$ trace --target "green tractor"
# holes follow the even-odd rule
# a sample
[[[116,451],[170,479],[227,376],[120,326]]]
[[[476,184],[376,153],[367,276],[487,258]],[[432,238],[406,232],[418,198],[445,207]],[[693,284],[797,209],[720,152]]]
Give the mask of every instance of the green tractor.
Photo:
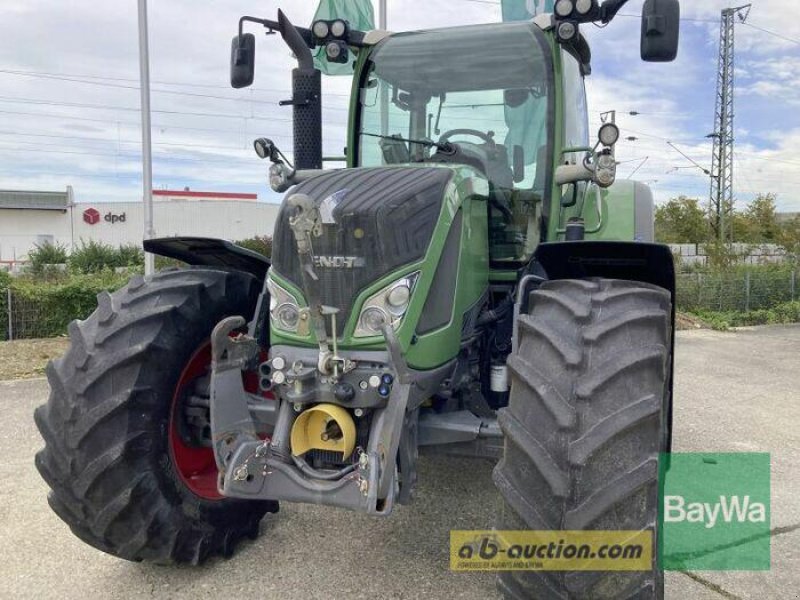
[[[232,45],[231,84],[238,89],[253,82],[256,38],[242,28],[253,23],[280,34],[297,59],[291,100],[294,119],[293,165],[268,138],[255,141],[258,156],[270,160],[269,179],[273,190],[287,193],[275,227],[272,261],[219,239],[177,238],[146,241],[147,251],[187,262],[187,267],[135,278],[121,291],[101,294],[94,314],[70,326],[71,347],[47,370],[52,395],[34,416],[47,445],[35,457],[54,511],[88,544],[125,560],[198,564],[214,554],[229,556],[242,536],[256,537],[264,513],[278,511],[278,501],[312,503],[384,516],[413,499],[419,448],[499,459],[492,477],[503,499],[496,530],[604,530],[649,532],[658,548],[659,467],[671,441],[674,274],[671,253],[653,242],[653,199],[645,185],[615,181],[618,128],[610,118],[590,142],[584,86],[591,54],[580,25],[610,22],[627,0],[558,0],[554,13],[519,22],[404,33],[355,31],[344,20],[316,21],[309,30],[293,26],[282,12],[276,21],[243,16]],[[650,570],[631,572],[501,572],[497,583],[507,598],[663,598],[663,581],[655,549]],[[332,62],[353,62],[354,72],[345,169],[323,170],[320,74],[311,55],[319,47]],[[678,0],[646,0],[642,21],[642,59],[669,62],[677,53],[679,14]]]

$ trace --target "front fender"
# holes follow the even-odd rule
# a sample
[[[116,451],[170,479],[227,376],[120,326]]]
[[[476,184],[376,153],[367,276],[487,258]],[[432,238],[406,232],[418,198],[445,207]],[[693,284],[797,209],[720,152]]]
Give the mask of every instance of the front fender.
[[[179,260],[193,266],[205,266],[245,272],[251,274],[263,283],[270,265],[270,261],[262,255],[225,240],[211,238],[191,237],[175,237],[145,240],[143,244],[144,250],[153,254]]]

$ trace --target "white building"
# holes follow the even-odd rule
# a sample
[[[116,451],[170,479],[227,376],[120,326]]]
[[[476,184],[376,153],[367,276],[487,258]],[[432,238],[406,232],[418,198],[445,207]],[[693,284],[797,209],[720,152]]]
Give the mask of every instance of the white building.
[[[116,246],[127,244],[141,244],[143,228],[143,203],[137,202],[74,203],[71,192],[0,191],[0,265],[9,268],[27,259],[27,253],[38,244],[49,242],[63,245],[70,249],[81,246],[81,241],[93,240]],[[276,204],[257,202],[257,194],[219,193],[210,192],[155,190],[154,195],[154,223],[157,237],[192,236],[220,238],[234,241],[259,236],[272,235],[279,208]]]

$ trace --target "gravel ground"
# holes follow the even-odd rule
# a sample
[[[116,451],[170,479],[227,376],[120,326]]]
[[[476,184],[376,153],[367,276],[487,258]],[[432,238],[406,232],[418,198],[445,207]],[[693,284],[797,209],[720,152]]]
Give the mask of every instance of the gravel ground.
[[[5,417],[0,424],[0,477],[7,484],[0,489],[0,597],[44,600],[135,599],[260,598],[270,600],[374,599],[497,600],[492,575],[451,573],[448,568],[448,530],[486,527],[492,524],[499,500],[490,479],[491,465],[485,461],[427,455],[421,459],[419,495],[413,505],[399,508],[389,519],[370,518],[345,511],[284,503],[279,514],[263,520],[260,540],[243,544],[234,560],[214,560],[202,568],[169,568],[123,562],[80,543],[46,505],[46,487],[33,466],[33,456],[42,444],[31,418],[34,407],[46,400],[47,386],[43,378],[24,381],[0,383],[0,407]],[[724,334],[707,330],[680,332],[677,337],[675,451],[767,451],[772,453],[772,571],[740,572],[667,573],[668,600],[763,600],[797,598],[800,587],[800,437],[800,375],[798,357],[800,326],[752,328]]]

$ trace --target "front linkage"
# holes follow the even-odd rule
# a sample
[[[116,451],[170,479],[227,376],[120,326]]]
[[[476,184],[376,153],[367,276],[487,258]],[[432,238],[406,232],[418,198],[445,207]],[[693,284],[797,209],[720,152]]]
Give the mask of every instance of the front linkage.
[[[330,316],[334,332],[336,309],[321,305],[316,288],[317,277],[314,271],[311,238],[320,223],[319,203],[298,193],[287,200],[296,214],[291,220],[302,268],[305,290],[310,305],[302,317],[311,320],[319,345],[319,352],[293,347],[273,346],[268,360],[259,364],[259,347],[253,335],[232,335],[246,324],[242,317],[230,317],[217,324],[212,335],[211,434],[220,479],[219,488],[225,497],[281,500],[330,505],[373,514],[390,514],[400,486],[396,464],[399,447],[417,447],[401,437],[415,433],[416,427],[404,427],[416,379],[405,363],[392,327],[387,324],[383,329],[388,352],[352,352],[340,355],[335,343],[329,346],[325,316]],[[260,374],[272,374],[261,383],[277,394],[278,408],[270,421],[275,425],[270,439],[258,438],[240,373],[257,365]],[[336,471],[318,471],[301,457],[299,448],[338,451],[344,461],[349,457],[352,462]],[[356,426],[351,416],[339,404],[345,400],[357,415],[372,411],[366,447],[355,448]],[[414,482],[416,452],[402,452],[401,463],[407,488]],[[409,499],[411,490],[403,489],[402,499]],[[377,383],[363,388],[362,381]],[[303,410],[313,403],[314,409]]]

